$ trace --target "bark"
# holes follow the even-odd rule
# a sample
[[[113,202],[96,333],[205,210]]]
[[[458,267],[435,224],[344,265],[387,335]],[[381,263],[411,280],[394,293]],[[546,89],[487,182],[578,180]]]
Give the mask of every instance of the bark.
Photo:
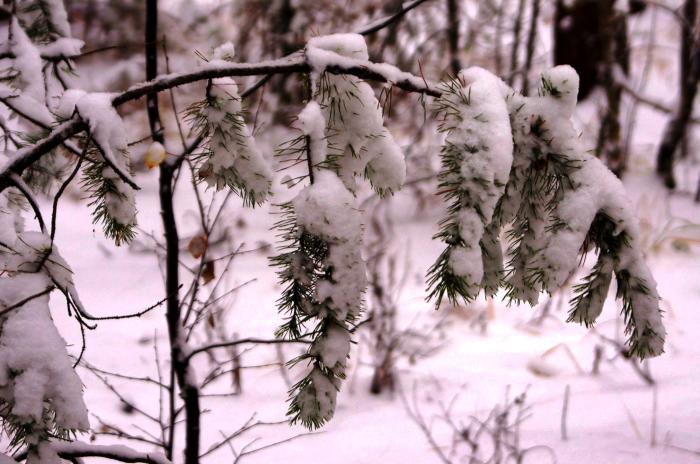
[[[447,0],[448,25],[447,30],[447,36],[449,49],[450,63],[450,70],[453,76],[457,76],[457,75],[461,69],[461,65],[459,57],[459,12],[457,0]]]
[[[615,77],[615,66],[624,72],[627,64],[626,41],[626,18],[615,11],[615,0],[602,0],[599,4],[600,44],[602,55],[599,81],[605,90],[607,106],[600,126],[596,151],[596,155],[605,161],[608,167],[619,177],[624,172],[626,165],[626,157],[621,145],[621,129],[620,120],[622,88]]]
[[[657,155],[656,168],[657,173],[666,186],[672,190],[677,186],[673,171],[675,153],[681,144],[685,134],[692,113],[694,100],[697,94],[698,86],[700,82],[700,34],[695,27],[698,20],[698,9],[697,0],[685,0],[683,7],[683,14],[684,18],[681,53],[681,72],[680,95],[676,110],[666,125]]]
[[[166,161],[160,165],[159,188],[159,196],[166,246],[166,315],[171,351],[171,383],[175,377],[184,403],[185,417],[185,464],[197,464],[199,460],[200,420],[199,393],[198,388],[189,381],[189,361],[182,349],[182,341],[183,337],[180,333],[182,326],[179,296],[179,240],[173,202],[173,180],[176,169],[175,164]],[[146,63],[146,80],[152,80],[158,76],[157,46],[158,22],[158,0],[146,0],[146,26],[145,41]],[[164,140],[158,105],[158,94],[154,92],[146,95],[146,104],[151,134],[154,141],[163,144]],[[175,420],[175,387],[171,385],[170,394],[170,416],[169,438],[166,448],[168,458],[172,458]]]
[[[522,94],[526,96],[529,94],[529,75],[532,65],[532,60],[534,55],[536,36],[537,38],[537,26],[540,10],[540,0],[532,0],[532,7],[530,25],[526,46],[526,59],[523,74]]]
[[[518,53],[520,46],[520,38],[522,26],[523,13],[525,5],[525,0],[519,0],[515,21],[514,19],[514,26],[513,33],[514,41],[511,48],[510,67],[510,73],[508,81],[509,86],[513,86],[516,75],[518,71]]]

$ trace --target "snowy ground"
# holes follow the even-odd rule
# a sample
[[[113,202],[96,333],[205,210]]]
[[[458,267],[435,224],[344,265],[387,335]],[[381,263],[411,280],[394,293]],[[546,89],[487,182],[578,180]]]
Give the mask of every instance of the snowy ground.
[[[698,369],[700,317],[695,310],[700,299],[700,250],[697,229],[663,232],[664,242],[650,249],[649,260],[659,284],[669,334],[666,354],[650,363],[657,386],[656,446],[652,448],[653,389],[645,384],[623,359],[602,363],[599,376],[589,375],[596,337],[583,328],[564,324],[566,309],[560,309],[538,329],[528,324],[533,309],[509,307],[497,300],[485,335],[471,327],[461,308],[448,315],[442,350],[412,366],[402,363],[400,380],[403,394],[372,396],[368,392],[372,370],[367,365],[354,366],[340,396],[336,417],[320,434],[302,437],[247,457],[248,462],[324,463],[439,462],[425,436],[407,414],[404,400],[417,404],[428,421],[440,413],[439,404],[454,402],[451,410],[458,423],[472,415],[482,418],[509,392],[511,397],[527,388],[531,416],[521,425],[523,446],[546,445],[561,463],[598,462],[617,463],[698,462],[700,458],[700,373]],[[57,243],[76,273],[76,283],[86,307],[96,315],[128,313],[150,305],[162,297],[162,285],[156,258],[151,254],[114,248],[92,229],[86,205],[66,200],[62,210]],[[162,308],[138,320],[101,323],[98,329],[88,334],[86,359],[97,367],[126,374],[155,376],[154,336],[162,358],[166,358],[165,327]],[[286,388],[277,366],[244,370],[242,396],[205,398],[204,448],[243,425],[254,414],[265,422],[284,418]],[[422,274],[440,248],[430,240],[437,217],[415,213],[405,199],[397,199],[396,249],[409,249],[412,276],[399,299],[402,323],[421,329],[446,316],[423,303]],[[279,320],[274,303],[280,290],[262,252],[237,256],[231,284],[258,279],[241,289],[234,299],[228,331],[242,336],[270,337]],[[662,200],[666,194],[661,190],[649,192],[649,181],[627,182],[638,197],[642,219],[651,224],[649,237],[658,237],[671,216],[698,220],[700,208],[684,195]],[[122,411],[118,400],[89,372],[81,368],[88,408],[106,422],[134,430],[134,424],[154,432],[153,424]],[[273,241],[267,207],[249,216],[235,204],[225,218],[237,242],[254,249],[260,241]],[[156,203],[156,172],[140,177],[144,189],[139,198],[140,224],[145,231],[158,231],[159,216]],[[157,389],[112,378],[110,382],[139,407],[158,416]],[[234,442],[237,450],[254,439],[253,448],[305,432],[301,429],[278,425],[257,428]],[[73,321],[62,316],[65,311],[58,297],[51,298],[61,331],[77,353],[80,338]],[[243,354],[244,367],[277,361],[275,350],[267,346],[259,346]],[[178,198],[181,228],[192,231],[196,223],[188,197]],[[560,439],[560,422],[565,386],[571,389],[568,417],[568,442]],[[598,326],[601,332],[613,335],[617,305],[610,301]],[[528,455],[525,462],[551,462],[550,453],[542,447]],[[231,451],[224,446],[209,462],[231,462]],[[448,447],[451,436],[436,422],[436,440]],[[229,386],[225,379],[210,392],[226,393]],[[569,348],[583,372],[579,371],[564,347]],[[360,358],[368,362],[366,350],[360,345]],[[287,359],[296,354],[293,348],[284,349]],[[559,345],[543,362],[542,354]],[[207,361],[202,358],[198,367],[203,373]],[[487,306],[483,300],[475,304],[478,310]],[[237,222],[245,216],[246,226]],[[357,347],[351,357],[358,359]]]

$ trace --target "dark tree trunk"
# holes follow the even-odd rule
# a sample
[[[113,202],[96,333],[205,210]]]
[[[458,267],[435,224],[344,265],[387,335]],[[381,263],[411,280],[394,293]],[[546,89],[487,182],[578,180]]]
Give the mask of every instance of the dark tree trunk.
[[[680,76],[681,76],[679,101],[673,115],[666,125],[657,155],[656,166],[657,173],[668,188],[672,189],[676,187],[676,183],[673,171],[674,156],[685,135],[687,126],[691,115],[700,80],[700,32],[697,32],[696,26],[698,19],[698,9],[697,0],[685,0],[683,7],[683,15],[684,19],[680,63]]]
[[[621,129],[620,120],[622,89],[615,76],[615,67],[619,66],[626,74],[628,65],[626,18],[615,11],[615,0],[601,0],[598,5],[600,32],[600,45],[602,54],[601,58],[599,82],[605,90],[607,106],[600,126],[596,151],[596,155],[604,160],[609,168],[619,177],[624,172],[626,165],[626,157],[621,145]]]
[[[522,93],[527,96],[529,93],[529,75],[532,65],[532,61],[534,54],[536,44],[535,43],[537,36],[537,25],[539,17],[540,7],[540,0],[533,0],[532,3],[530,24],[526,46],[526,58],[523,73]]]
[[[179,296],[179,242],[173,202],[173,185],[176,165],[167,161],[160,164],[159,195],[166,246],[166,314],[171,352],[171,371],[176,379],[184,402],[186,435],[185,444],[185,464],[197,464],[199,460],[200,418],[199,395],[197,387],[188,382],[189,362],[182,351],[180,330],[182,326]],[[158,74],[157,44],[158,26],[158,0],[146,0],[146,29],[145,33],[146,79],[152,81]],[[147,111],[151,133],[153,140],[162,144],[164,140],[158,105],[158,94],[154,92],[146,96]],[[174,413],[175,389],[173,384],[170,390],[170,410],[171,414],[169,432],[169,438],[166,451],[172,458],[172,452],[175,420]]]
[[[447,30],[447,36],[449,48],[450,64],[450,72],[456,77],[461,68],[461,65],[459,57],[459,10],[457,0],[447,0],[448,25]]]
[[[566,64],[571,65],[577,72],[580,78],[579,93],[579,100],[585,99],[595,87],[600,84],[600,70],[605,61],[605,49],[603,42],[610,39],[604,36],[602,20],[604,15],[609,9],[610,0],[577,0],[570,5],[564,0],[557,0],[555,8],[553,57],[555,65]],[[629,66],[629,53],[627,41],[627,28],[625,18],[618,15],[619,19],[614,26],[612,34],[615,45],[614,57],[616,61],[627,74]],[[635,14],[645,10],[645,4],[640,1],[630,1],[630,14]]]
[[[518,74],[518,54],[520,46],[520,38],[522,27],[523,13],[525,6],[525,0],[519,0],[513,28],[513,35],[514,41],[511,48],[510,67],[510,73],[508,81],[509,86],[513,87],[516,75]]]

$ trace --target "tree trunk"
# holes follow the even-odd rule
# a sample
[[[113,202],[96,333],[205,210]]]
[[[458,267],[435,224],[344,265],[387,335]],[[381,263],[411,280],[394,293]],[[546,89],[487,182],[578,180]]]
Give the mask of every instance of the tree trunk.
[[[522,26],[523,13],[525,6],[525,0],[519,0],[516,15],[514,22],[513,35],[514,41],[511,48],[510,67],[510,73],[508,81],[509,86],[513,87],[516,75],[518,74],[518,54],[520,46],[520,38]]]
[[[536,36],[537,38],[537,25],[539,17],[540,7],[540,0],[532,0],[532,7],[530,25],[526,46],[526,56],[524,69],[522,74],[523,74],[522,94],[526,96],[529,94],[529,75],[532,65],[532,60],[534,55]]]
[[[200,419],[199,396],[198,388],[188,381],[189,362],[182,350],[181,320],[179,294],[179,242],[173,202],[173,181],[176,168],[175,164],[166,160],[160,165],[159,194],[166,246],[166,314],[171,352],[171,371],[176,379],[185,405],[185,425],[186,431],[185,464],[198,464],[199,460]],[[146,23],[145,42],[146,64],[146,80],[153,80],[158,74],[157,48],[158,22],[158,0],[146,0]],[[146,96],[146,104],[152,140],[163,144],[164,140],[158,105],[158,94],[154,92]],[[169,438],[166,451],[172,458],[172,452],[175,422],[174,411],[174,384],[170,391],[170,416]]]
[[[602,53],[600,83],[605,89],[607,107],[600,126],[596,149],[596,153],[619,178],[626,168],[626,157],[621,145],[621,134],[620,117],[622,89],[615,76],[615,67],[617,66],[624,71],[627,64],[627,49],[626,17],[615,11],[615,0],[601,0],[599,4],[600,44]]]
[[[694,30],[698,19],[698,9],[697,0],[685,0],[683,7],[683,16],[684,20],[682,37],[680,73],[681,77],[679,102],[673,115],[666,125],[657,155],[656,166],[657,173],[668,188],[672,189],[676,187],[676,183],[673,171],[674,156],[685,135],[688,122],[692,113],[694,100],[696,96],[700,79],[700,34]]]
[[[456,0],[447,0],[448,23],[447,32],[447,36],[449,48],[450,64],[450,71],[453,76],[457,76],[461,68],[461,65],[459,57],[459,10]]]

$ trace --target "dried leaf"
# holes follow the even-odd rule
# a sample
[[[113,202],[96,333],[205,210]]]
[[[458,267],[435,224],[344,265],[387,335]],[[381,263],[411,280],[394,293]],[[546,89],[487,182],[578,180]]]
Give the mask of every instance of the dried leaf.
[[[215,266],[214,261],[208,261],[204,264],[204,268],[202,274],[202,280],[205,285],[212,281],[215,277]]]
[[[199,259],[206,252],[208,245],[208,240],[206,236],[202,235],[197,235],[191,239],[188,245],[188,250],[195,259]]]

